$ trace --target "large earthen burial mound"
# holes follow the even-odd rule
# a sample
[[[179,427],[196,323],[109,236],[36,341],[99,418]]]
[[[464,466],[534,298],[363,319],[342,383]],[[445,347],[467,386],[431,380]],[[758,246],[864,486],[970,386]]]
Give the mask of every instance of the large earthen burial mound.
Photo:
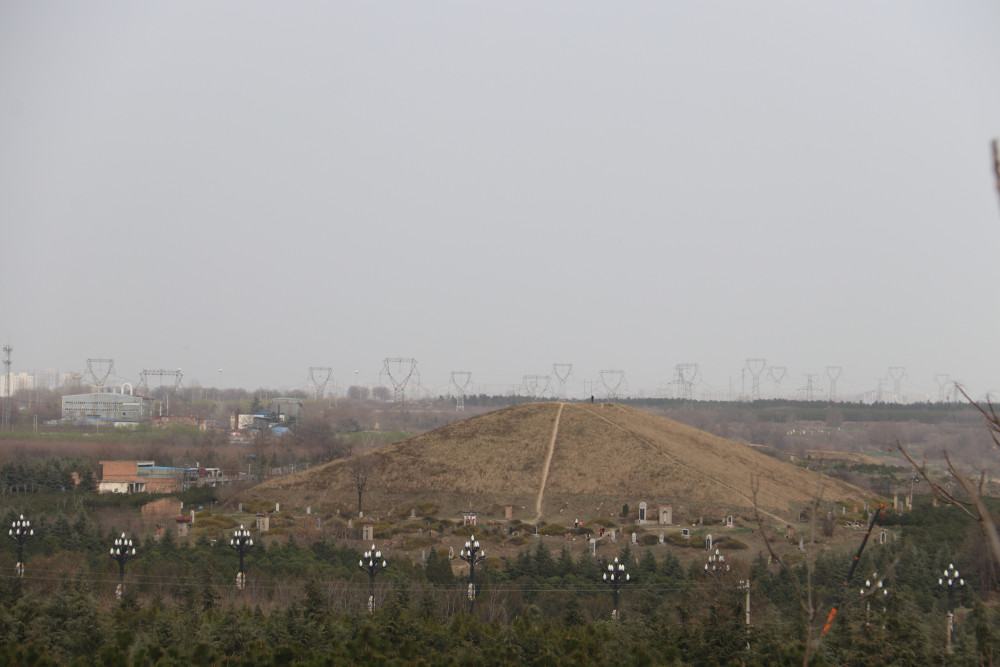
[[[365,501],[383,509],[403,508],[422,501],[435,502],[445,509],[515,505],[517,518],[553,521],[570,515],[593,516],[628,503],[671,501],[678,512],[693,516],[714,511],[748,513],[755,502],[773,518],[784,520],[819,496],[822,500],[848,505],[864,500],[863,490],[759,453],[751,448],[650,413],[622,405],[548,402],[517,405],[456,423],[403,441],[256,486],[248,495],[262,500],[319,506],[326,504],[351,505],[358,496],[349,470],[352,458],[370,457],[375,470]]]

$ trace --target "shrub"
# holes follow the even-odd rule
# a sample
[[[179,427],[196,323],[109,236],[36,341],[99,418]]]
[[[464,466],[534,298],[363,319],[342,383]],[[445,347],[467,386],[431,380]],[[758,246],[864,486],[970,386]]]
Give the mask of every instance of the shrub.
[[[660,538],[656,535],[650,534],[645,534],[639,538],[640,543],[645,546],[650,546],[658,544]]]
[[[555,523],[545,525],[538,530],[539,535],[554,536],[562,536],[571,531],[567,528],[559,524],[553,524]]]
[[[423,536],[408,536],[404,538],[401,545],[401,549],[405,551],[430,547],[432,544],[432,539],[425,535]]]
[[[417,513],[421,516],[429,518],[434,516],[438,511],[438,505],[433,502],[421,502],[416,505]]]

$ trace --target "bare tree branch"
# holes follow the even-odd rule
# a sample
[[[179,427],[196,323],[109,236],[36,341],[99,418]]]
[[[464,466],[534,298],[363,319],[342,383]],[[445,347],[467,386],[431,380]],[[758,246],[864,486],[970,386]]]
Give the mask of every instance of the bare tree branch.
[[[998,140],[994,139],[992,142],[992,149],[996,182],[998,194],[1000,196],[1000,146]]]

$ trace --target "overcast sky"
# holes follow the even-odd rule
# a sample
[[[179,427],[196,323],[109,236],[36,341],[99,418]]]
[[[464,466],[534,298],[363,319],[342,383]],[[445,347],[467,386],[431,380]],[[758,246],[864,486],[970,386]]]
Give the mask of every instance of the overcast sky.
[[[13,346],[13,370],[86,371],[87,358],[114,358],[117,379],[136,382],[142,369],[182,369],[185,386],[308,388],[309,367],[332,367],[336,385],[377,383],[386,357],[416,358],[422,385],[444,394],[453,371],[471,372],[471,391],[507,392],[526,375],[553,375],[553,363],[573,363],[569,393],[601,393],[600,370],[622,370],[631,395],[669,393],[677,364],[699,364],[697,393],[713,395],[752,386],[742,371],[750,358],[788,369],[780,386],[761,374],[761,392],[796,393],[813,377],[818,394],[828,389],[827,367],[842,367],[837,394],[852,396],[894,386],[888,368],[905,368],[904,394],[937,399],[936,373],[964,382],[975,395],[1000,390],[997,295],[1000,273],[1000,204],[991,174],[990,141],[1000,135],[1000,3],[994,2],[356,2],[1,2],[0,7],[0,337]]]

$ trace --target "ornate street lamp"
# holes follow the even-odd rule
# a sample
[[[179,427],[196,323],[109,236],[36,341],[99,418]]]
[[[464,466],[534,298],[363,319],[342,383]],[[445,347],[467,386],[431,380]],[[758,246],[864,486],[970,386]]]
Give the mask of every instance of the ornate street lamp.
[[[475,565],[485,559],[485,550],[480,550],[480,544],[472,535],[458,556],[470,565],[470,575],[468,589],[469,609],[471,615],[473,613],[476,592],[474,575]]]
[[[373,544],[371,550],[364,553],[362,560],[359,560],[359,568],[369,574],[370,582],[370,593],[368,601],[368,607],[370,614],[373,614],[375,609],[375,579],[376,575],[385,570],[387,565],[380,551],[375,551],[375,545]]]
[[[861,597],[867,597],[866,604],[866,627],[869,623],[871,604],[871,597],[881,594],[883,600],[883,604],[885,599],[889,592],[888,588],[885,588],[883,580],[878,575],[876,571],[869,579],[866,579],[864,586],[859,590]],[[883,606],[883,613],[887,609]]]
[[[119,563],[119,584],[116,590],[116,598],[121,599],[124,593],[124,573],[125,563],[129,560],[137,557],[136,550],[131,539],[127,539],[124,531],[120,537],[115,539],[113,547],[110,550],[110,556]]]
[[[21,514],[19,518],[13,522],[9,531],[9,536],[16,541],[18,548],[18,554],[16,566],[16,576],[23,577],[24,570],[23,547],[25,542],[34,536],[34,532],[29,521]]]
[[[714,553],[708,557],[708,561],[704,566],[706,574],[717,575],[729,572],[730,566],[725,563],[725,558],[717,548]]]
[[[961,587],[965,585],[964,579],[960,578],[960,572],[950,563],[948,567],[943,571],[943,576],[939,578],[938,584],[947,587],[948,601],[947,628],[947,653],[951,654],[953,650],[952,645],[954,622],[954,602],[953,591],[956,586]]]
[[[245,588],[246,580],[244,564],[245,554],[252,548],[254,544],[249,531],[241,524],[239,529],[235,531],[233,537],[230,542],[230,546],[238,552],[240,560],[238,573],[236,581],[238,590],[242,590]]]
[[[614,607],[612,615],[612,620],[617,620],[620,618],[619,609],[619,592],[622,587],[631,580],[630,575],[626,570],[625,564],[619,561],[617,555],[613,562],[607,565],[607,570],[603,575],[603,580],[612,588],[614,599]]]

